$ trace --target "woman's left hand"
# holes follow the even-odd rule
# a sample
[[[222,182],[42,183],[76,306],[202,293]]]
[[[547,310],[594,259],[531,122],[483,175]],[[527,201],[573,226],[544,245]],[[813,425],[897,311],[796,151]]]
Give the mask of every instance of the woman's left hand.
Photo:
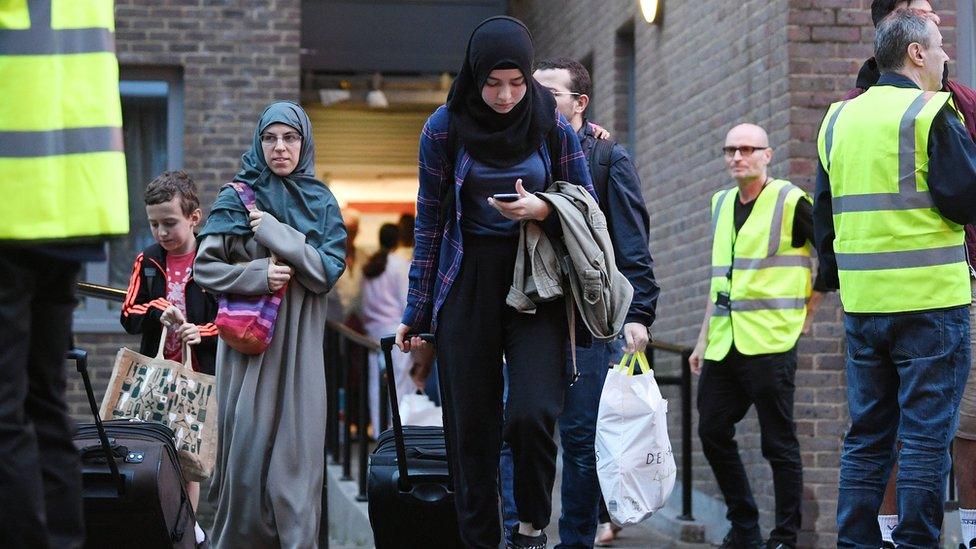
[[[265,212],[254,209],[249,212],[249,221],[252,232],[257,232],[258,229],[263,219]]]
[[[504,202],[496,200],[489,196],[488,203],[501,213],[505,218],[515,221],[531,220],[542,221],[547,218],[551,210],[548,203],[535,195],[527,192],[522,185],[522,179],[520,178],[515,181],[515,190],[519,194],[520,198],[512,202]]]

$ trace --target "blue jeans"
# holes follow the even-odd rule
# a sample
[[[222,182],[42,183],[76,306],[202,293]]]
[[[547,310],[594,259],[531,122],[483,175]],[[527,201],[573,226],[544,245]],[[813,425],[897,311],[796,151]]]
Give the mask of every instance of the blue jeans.
[[[563,465],[561,489],[562,514],[559,520],[560,544],[556,547],[592,547],[596,532],[601,494],[596,472],[594,444],[599,402],[609,365],[620,360],[624,343],[622,337],[609,342],[594,342],[590,348],[577,347],[576,354],[579,377],[575,384],[566,387],[563,411],[559,419],[560,442],[563,450]],[[503,449],[500,464],[504,523],[507,537],[513,525],[518,525],[518,515],[512,495],[513,472],[510,449],[506,445]],[[572,356],[567,352],[568,371],[572,371]]]
[[[969,307],[959,307],[947,310],[885,315],[844,315],[847,346],[846,368],[851,426],[845,438],[841,463],[838,509],[838,547],[877,548],[882,544],[876,517],[895,456],[896,439],[902,443],[898,457],[897,498],[900,515],[898,527],[893,532],[894,543],[900,547],[937,547],[943,519],[943,503],[950,462],[949,447],[958,423],[958,407],[970,368]]]

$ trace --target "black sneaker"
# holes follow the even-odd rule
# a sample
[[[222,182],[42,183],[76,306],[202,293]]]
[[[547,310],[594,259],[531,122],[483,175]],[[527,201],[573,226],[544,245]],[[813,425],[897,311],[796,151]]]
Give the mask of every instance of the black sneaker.
[[[766,542],[765,547],[767,549],[795,549],[795,546],[791,545],[791,544],[773,539],[770,539]]]
[[[751,534],[744,534],[733,529],[729,530],[722,543],[719,549],[763,549],[766,545],[758,531]]]
[[[881,549],[896,549],[896,547],[893,542],[886,541],[882,541]]]
[[[517,524],[512,530],[511,536],[511,540],[507,545],[507,549],[546,549],[547,543],[547,538],[544,532],[537,536],[531,536],[519,534]]]
[[[966,544],[960,543],[959,545],[959,549],[971,549],[976,548],[976,538],[974,538],[969,541],[968,547]]]

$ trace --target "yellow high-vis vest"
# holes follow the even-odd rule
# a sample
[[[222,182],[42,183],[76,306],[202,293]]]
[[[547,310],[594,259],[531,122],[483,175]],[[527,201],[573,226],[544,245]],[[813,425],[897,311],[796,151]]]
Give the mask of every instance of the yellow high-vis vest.
[[[794,214],[799,200],[808,200],[804,191],[787,181],[774,179],[767,183],[755,201],[752,212],[737,233],[734,226],[734,204],[738,199],[738,188],[716,192],[711,201],[713,242],[710,298],[713,304],[713,312],[709,321],[707,345],[704,359],[716,361],[724,359],[733,345],[743,354],[752,355],[787,352],[794,347],[800,335],[806,316],[806,305],[811,293],[810,245],[797,248],[792,247]],[[727,306],[721,306],[720,293],[728,297]]]
[[[921,311],[969,305],[971,297],[963,227],[943,217],[934,206],[928,185],[928,155],[929,133],[935,117],[951,99],[949,93],[876,85],[857,98],[833,104],[829,109],[819,132],[818,145],[820,160],[829,177],[835,237],[833,244],[836,255],[843,308],[848,313],[893,313]]]
[[[128,200],[123,146],[118,62],[115,55],[113,0],[6,0],[0,3],[0,242],[35,242],[123,234],[128,232]]]

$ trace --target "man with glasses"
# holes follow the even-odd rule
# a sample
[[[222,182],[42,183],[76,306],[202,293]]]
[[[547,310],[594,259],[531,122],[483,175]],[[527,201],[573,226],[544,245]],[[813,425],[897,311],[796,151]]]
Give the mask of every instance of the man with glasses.
[[[761,433],[762,453],[772,467],[775,496],[775,526],[766,545],[771,548],[795,548],[801,523],[802,465],[793,416],[798,337],[809,330],[824,289],[818,278],[811,294],[810,244],[813,240],[812,205],[806,193],[788,181],[771,178],[766,170],[774,154],[764,128],[751,124],[740,124],[729,131],[722,151],[730,174],[737,186],[715,192],[711,201],[712,250],[710,295],[698,340],[689,362],[693,373],[701,375],[698,387],[699,433],[704,452],[726,502],[731,527],[721,547],[751,548],[764,546],[758,523],[758,510],[734,439],[735,427],[752,405],[756,408]]]
[[[588,72],[579,62],[566,58],[544,60],[538,64],[533,76],[553,93],[559,111],[576,130],[588,159],[590,171],[601,209],[605,212],[617,266],[634,287],[634,294],[620,339],[610,342],[594,341],[590,347],[577,347],[576,354],[579,379],[566,389],[563,411],[559,419],[560,441],[563,449],[562,514],[559,521],[560,547],[592,547],[596,533],[601,493],[596,473],[594,448],[597,413],[602,390],[609,364],[620,358],[621,350],[628,352],[643,352],[650,338],[649,327],[655,319],[655,308],[659,290],[652,271],[653,262],[649,250],[649,218],[642,192],[641,180],[626,150],[612,140],[600,139],[601,129],[587,122],[584,115],[589,102],[591,82]]]
[[[942,90],[947,58],[935,17],[925,11],[899,8],[877,24],[874,55],[881,78],[860,96],[830,105],[817,138],[819,158],[814,214],[821,271],[832,287],[840,287],[847,344],[846,368],[851,425],[845,437],[841,465],[837,518],[839,547],[880,547],[882,540],[875,514],[881,505],[885,482],[897,454],[897,499],[900,520],[892,535],[894,546],[937,547],[942,526],[945,480],[949,470],[949,446],[959,421],[958,408],[971,365],[969,307],[971,295],[963,225],[976,220],[976,146],[966,131],[951,94]]]
[[[960,407],[960,421],[952,448],[955,477],[958,490],[959,515],[962,537],[961,549],[976,549],[976,362],[973,362]],[[976,90],[946,77],[943,81],[943,91],[952,92],[954,105],[962,115],[964,125],[970,137],[976,140]],[[883,541],[882,548],[895,548],[891,534],[898,524],[896,493],[897,465],[892,470],[885,493],[885,497],[877,517]],[[875,27],[889,14],[898,8],[910,8],[924,14],[938,25],[942,21],[928,0],[874,0],[871,5],[872,19]],[[876,59],[872,57],[863,64],[858,74],[855,87],[843,99],[853,99],[878,82],[880,75]],[[976,269],[976,226],[965,225],[965,238],[971,274],[971,292],[976,294]],[[971,340],[976,340],[976,308],[970,307]]]

